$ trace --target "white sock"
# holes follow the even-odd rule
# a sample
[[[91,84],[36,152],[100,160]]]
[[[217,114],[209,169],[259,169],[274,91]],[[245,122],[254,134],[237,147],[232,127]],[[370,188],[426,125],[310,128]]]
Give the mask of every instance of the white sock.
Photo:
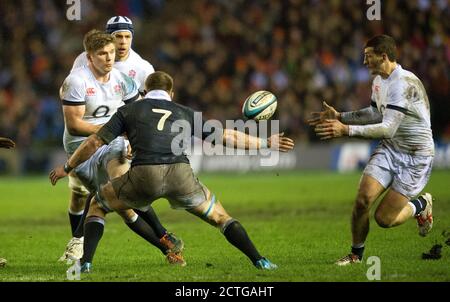
[[[72,211],[69,207],[68,211],[70,214],[79,216],[83,214],[84,213],[84,209],[79,212],[76,212]]]
[[[416,207],[413,203],[409,201],[408,204],[412,209],[412,215],[410,216],[414,217],[417,209],[416,208]]]
[[[133,217],[132,217],[127,221],[126,222],[127,224],[131,224],[135,222],[136,222],[136,220],[140,217],[135,213]]]

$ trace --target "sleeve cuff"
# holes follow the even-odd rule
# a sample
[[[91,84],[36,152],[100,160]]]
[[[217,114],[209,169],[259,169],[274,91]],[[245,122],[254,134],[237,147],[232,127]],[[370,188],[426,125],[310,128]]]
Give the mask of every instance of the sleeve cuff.
[[[355,131],[358,126],[353,125],[349,125],[348,135],[349,137],[356,136]]]
[[[76,102],[70,101],[63,99],[62,102],[63,105],[68,106],[82,106],[86,104],[86,102],[82,101],[84,102]]]

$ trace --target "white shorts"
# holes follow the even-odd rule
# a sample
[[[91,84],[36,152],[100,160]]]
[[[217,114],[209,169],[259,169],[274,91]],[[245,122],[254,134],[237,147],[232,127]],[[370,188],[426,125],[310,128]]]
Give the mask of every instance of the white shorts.
[[[125,158],[127,150],[127,143],[123,137],[119,136],[107,145],[102,146],[87,160],[74,169],[74,174],[78,177],[78,181],[88,190],[96,193],[96,199],[100,206],[107,212],[111,212],[112,210],[107,202],[99,193],[102,185],[106,184],[109,180],[107,168],[109,162],[114,159],[121,159]]]
[[[428,181],[432,170],[433,156],[417,156],[399,152],[381,143],[373,153],[363,173],[374,178],[386,189],[390,187],[397,192],[409,198],[415,197],[421,193]]]

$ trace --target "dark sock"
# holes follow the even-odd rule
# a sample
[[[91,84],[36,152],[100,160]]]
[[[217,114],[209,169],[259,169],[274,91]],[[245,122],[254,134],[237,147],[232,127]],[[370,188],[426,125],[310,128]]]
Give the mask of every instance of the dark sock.
[[[163,254],[167,253],[166,252],[166,247],[162,244],[161,244],[159,239],[156,235],[155,233],[149,225],[140,217],[138,217],[138,218],[135,222],[131,223],[126,223],[128,227],[132,230],[137,234],[153,245],[160,249]]]
[[[90,204],[92,199],[95,195],[95,193],[91,193],[86,200],[84,211],[76,229],[75,230],[72,235],[75,237],[79,238],[83,237],[84,233],[84,225],[86,218],[87,214],[89,211]]]
[[[161,238],[166,234],[167,230],[163,227],[158,218],[152,207],[151,207],[146,211],[145,212],[138,210],[133,210],[151,227],[158,238]]]
[[[359,248],[352,247],[351,250],[352,254],[357,255],[359,258],[361,260],[363,256],[365,246],[364,248],[364,246],[362,247],[357,247]]]
[[[254,264],[263,257],[259,254],[242,225],[238,221],[234,221],[225,228],[224,232],[223,232],[227,240],[245,254],[252,262]]]
[[[75,233],[78,226],[81,220],[83,215],[82,214],[78,215],[73,214],[69,212],[69,217],[71,228],[72,236],[75,237]]]
[[[421,197],[419,197],[415,199],[410,201],[416,208],[416,210],[414,214],[414,216],[416,216],[424,210],[427,204],[426,200],[422,199],[424,198],[420,196]]]
[[[99,242],[102,237],[104,229],[104,223],[105,223],[104,219],[96,216],[91,216],[86,219],[86,223],[84,227],[84,237],[83,252],[83,256],[81,260],[81,264],[88,262],[92,263],[93,257],[95,253],[97,246]]]

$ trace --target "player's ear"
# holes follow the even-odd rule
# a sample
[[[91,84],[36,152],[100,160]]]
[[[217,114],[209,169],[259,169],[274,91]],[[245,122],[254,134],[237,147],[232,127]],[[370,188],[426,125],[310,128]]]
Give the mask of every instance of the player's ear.
[[[174,96],[174,92],[172,89],[169,93],[170,96],[173,100]]]

